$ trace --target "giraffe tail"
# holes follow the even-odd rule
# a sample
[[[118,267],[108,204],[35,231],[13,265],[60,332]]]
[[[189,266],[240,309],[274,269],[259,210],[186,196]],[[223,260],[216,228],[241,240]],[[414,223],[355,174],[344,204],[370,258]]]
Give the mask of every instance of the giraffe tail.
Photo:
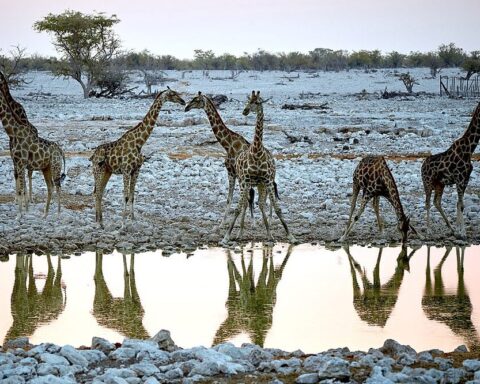
[[[63,162],[63,171],[60,177],[60,183],[63,182],[66,177],[66,164],[65,155],[63,150],[61,150]]]
[[[278,190],[277,183],[274,181],[273,183],[275,196],[277,200],[280,200]]]
[[[251,188],[249,192],[249,197],[248,201],[250,210],[251,217],[253,218],[254,206],[254,202],[255,192],[253,188]]]

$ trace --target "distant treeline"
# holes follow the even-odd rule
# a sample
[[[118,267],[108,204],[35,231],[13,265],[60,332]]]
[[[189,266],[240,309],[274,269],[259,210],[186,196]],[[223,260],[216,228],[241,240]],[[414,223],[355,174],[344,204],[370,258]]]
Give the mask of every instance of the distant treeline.
[[[427,67],[435,71],[440,68],[447,67],[462,67],[468,71],[470,67],[478,66],[480,59],[480,50],[468,53],[451,43],[443,44],[435,51],[425,53],[421,52],[411,52],[405,55],[395,51],[383,54],[380,50],[364,50],[349,52],[345,50],[335,50],[324,48],[317,48],[307,53],[296,52],[282,53],[273,53],[263,50],[259,50],[253,54],[245,53],[239,57],[228,53],[217,56],[210,50],[194,50],[194,59],[179,59],[170,55],[155,55],[145,50],[141,52],[130,52],[117,55],[112,64],[128,70],[140,69],[147,70],[276,70],[286,71],[307,70],[337,71],[350,69],[390,68],[413,67]],[[45,57],[37,55],[23,57],[17,65],[23,70],[53,70],[61,64],[60,60],[54,57]],[[8,54],[3,56],[2,60],[9,60]]]

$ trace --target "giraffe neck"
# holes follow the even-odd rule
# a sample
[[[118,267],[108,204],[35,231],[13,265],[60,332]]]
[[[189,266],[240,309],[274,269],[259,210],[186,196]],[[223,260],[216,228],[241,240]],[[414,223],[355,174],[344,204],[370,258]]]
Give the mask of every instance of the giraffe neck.
[[[259,103],[257,110],[257,117],[256,122],[255,133],[252,145],[253,150],[259,150],[263,145],[263,132],[264,118],[263,105]]]
[[[1,82],[0,90],[3,94],[13,113],[16,114],[20,122],[25,123],[29,122],[28,121],[26,113],[22,105],[15,100],[13,98],[11,94],[9,89],[8,84],[5,80]]]
[[[469,154],[473,154],[479,142],[480,138],[480,102],[476,108],[474,112],[471,120],[467,129],[463,135],[460,140],[466,144],[464,147]]]
[[[405,214],[400,199],[397,187],[392,175],[391,174],[390,169],[389,171],[388,169],[390,182],[387,183],[387,187],[389,196],[389,200],[394,208],[396,215],[398,220],[401,220],[405,218]]]
[[[205,98],[205,105],[204,109],[206,113],[211,126],[213,132],[216,137],[218,142],[227,150],[230,148],[230,139],[233,133],[224,123],[216,108],[213,103],[209,98]]]
[[[156,123],[158,116],[163,104],[163,99],[159,94],[147,113],[141,123],[133,129],[140,133],[135,139],[136,146],[139,150],[143,146],[151,134]]]
[[[12,111],[7,101],[3,91],[0,91],[0,118],[5,129],[10,138],[15,137],[20,138],[26,136],[27,132],[26,127],[19,122],[18,118]]]

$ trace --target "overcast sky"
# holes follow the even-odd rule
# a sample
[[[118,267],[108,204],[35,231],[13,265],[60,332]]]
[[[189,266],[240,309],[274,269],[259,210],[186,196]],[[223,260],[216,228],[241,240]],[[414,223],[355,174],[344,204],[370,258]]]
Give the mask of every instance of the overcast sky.
[[[318,47],[353,51],[363,49],[380,49],[383,53],[395,50],[404,53],[436,50],[440,44],[452,42],[467,51],[480,50],[480,0],[299,0],[72,0],[0,0],[2,19],[0,25],[0,49],[5,53],[17,45],[26,48],[28,54],[55,55],[49,34],[33,32],[32,25],[49,13],[59,14],[67,9],[89,13],[104,12],[108,15],[116,14],[121,21],[115,28],[124,49],[136,51],[147,49],[155,54],[170,54],[179,58],[192,58],[194,49],[213,50],[216,54],[229,53],[240,55],[244,52],[253,53],[259,48],[272,52],[308,51]]]

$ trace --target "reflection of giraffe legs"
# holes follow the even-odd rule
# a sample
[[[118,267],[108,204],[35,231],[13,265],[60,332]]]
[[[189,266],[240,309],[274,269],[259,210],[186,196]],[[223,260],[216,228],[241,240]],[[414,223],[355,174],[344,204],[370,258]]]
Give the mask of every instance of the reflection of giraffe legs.
[[[343,246],[344,250],[347,255],[350,267],[350,272],[352,277],[353,297],[353,306],[359,317],[368,324],[384,327],[389,317],[395,306],[403,279],[405,270],[409,270],[409,261],[415,252],[415,248],[407,257],[407,250],[406,246],[402,246],[399,256],[397,258],[397,265],[394,273],[388,281],[382,284],[380,278],[380,269],[383,251],[383,248],[379,248],[376,262],[373,271],[373,282],[369,281],[366,272],[352,256],[348,246]],[[362,284],[361,288],[357,277],[359,274]]]
[[[273,261],[272,247],[263,247],[261,269],[257,279],[255,279],[253,264],[253,254],[246,263],[244,254],[241,255],[238,268],[233,259],[231,253],[227,250],[227,267],[229,282],[228,298],[226,303],[227,317],[217,330],[213,341],[214,345],[224,342],[241,333],[247,333],[255,344],[263,346],[266,335],[272,324],[272,316],[276,301],[276,290],[294,246],[290,245],[281,265],[275,268]]]
[[[465,249],[456,247],[456,266],[458,279],[456,293],[452,293],[445,289],[442,274],[442,269],[451,251],[451,247],[447,247],[445,253],[433,272],[434,282],[432,287],[430,275],[430,252],[427,253],[427,257],[426,280],[424,294],[422,301],[422,306],[428,318],[432,320],[446,324],[454,333],[462,338],[470,351],[480,351],[480,340],[477,332],[471,320],[472,306],[464,281],[463,269],[464,253]]]
[[[124,288],[123,297],[117,298],[113,297],[104,278],[102,267],[103,255],[101,251],[97,251],[96,255],[95,282],[95,294],[94,298],[93,313],[99,324],[115,330],[130,338],[139,338],[144,339],[150,336],[144,327],[142,321],[144,312],[136,286],[134,267],[134,253],[130,257],[130,267],[128,269],[127,256],[122,253],[123,272]]]

